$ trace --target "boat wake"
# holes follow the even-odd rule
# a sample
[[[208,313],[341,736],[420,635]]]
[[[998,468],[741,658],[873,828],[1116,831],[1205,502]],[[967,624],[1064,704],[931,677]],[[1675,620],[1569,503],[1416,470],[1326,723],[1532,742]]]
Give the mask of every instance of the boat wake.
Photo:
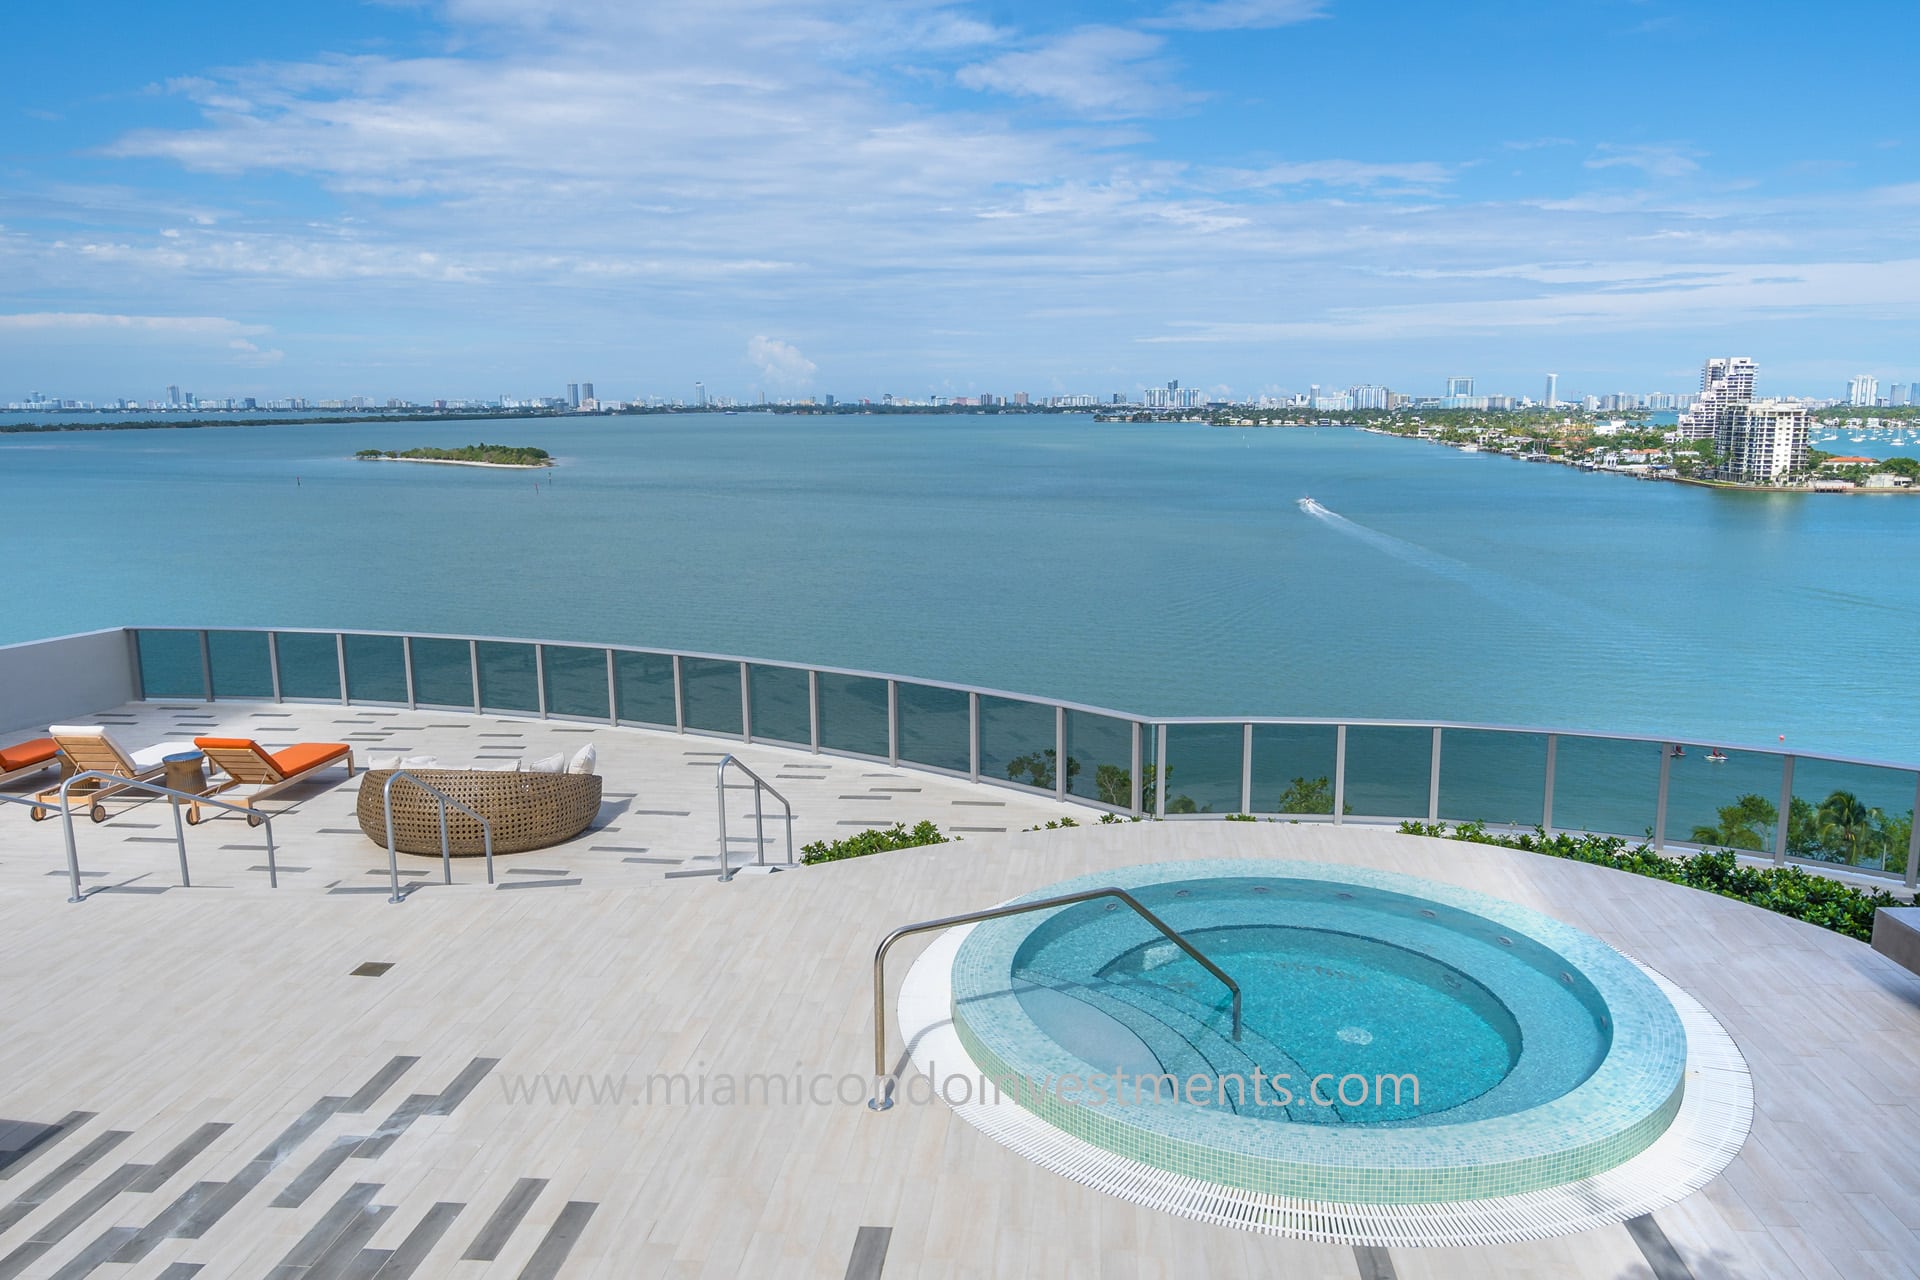
[[[1637,627],[1580,601],[1453,558],[1349,519],[1307,496],[1297,502],[1302,511],[1341,533],[1416,568],[1451,581],[1481,597],[1527,618],[1537,626],[1586,628],[1604,627],[1614,634],[1636,631]]]

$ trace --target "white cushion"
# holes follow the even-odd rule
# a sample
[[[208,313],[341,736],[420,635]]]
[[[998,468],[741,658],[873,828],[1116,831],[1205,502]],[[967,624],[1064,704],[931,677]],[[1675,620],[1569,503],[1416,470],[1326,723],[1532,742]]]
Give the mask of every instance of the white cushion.
[[[136,769],[144,770],[161,768],[165,756],[190,752],[198,750],[191,741],[182,742],[176,741],[156,744],[131,753],[129,757]]]
[[[49,736],[106,737],[105,725],[50,725],[48,732]]]
[[[365,767],[370,770],[383,770],[398,769],[403,767],[403,757],[401,753],[395,752],[368,752]]]
[[[435,756],[422,754],[404,757],[400,767],[404,769],[432,769],[440,767],[440,760]]]
[[[560,774],[566,771],[567,759],[565,753],[556,753],[551,755],[521,762],[520,772]]]
[[[578,750],[568,762],[566,771],[571,774],[588,775],[593,774],[597,759],[596,747],[590,742]]]

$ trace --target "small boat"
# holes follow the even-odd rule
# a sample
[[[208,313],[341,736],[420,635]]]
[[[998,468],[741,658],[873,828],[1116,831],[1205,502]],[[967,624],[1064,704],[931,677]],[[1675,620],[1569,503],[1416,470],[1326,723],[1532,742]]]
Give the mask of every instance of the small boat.
[[[1670,758],[1683,758],[1686,754],[1683,746],[1675,745],[1670,754]]]
[[[1725,753],[1717,749],[1711,750],[1705,758],[1708,763],[1723,763],[1727,761],[1728,757]]]

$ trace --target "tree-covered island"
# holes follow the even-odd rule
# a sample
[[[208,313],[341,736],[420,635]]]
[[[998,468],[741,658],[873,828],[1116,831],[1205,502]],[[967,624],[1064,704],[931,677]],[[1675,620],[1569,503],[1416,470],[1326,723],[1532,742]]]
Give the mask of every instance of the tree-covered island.
[[[360,460],[405,461],[520,468],[541,468],[554,466],[550,453],[542,449],[533,447],[505,446],[481,443],[449,449],[421,447],[399,452],[372,448],[359,450],[354,456]]]

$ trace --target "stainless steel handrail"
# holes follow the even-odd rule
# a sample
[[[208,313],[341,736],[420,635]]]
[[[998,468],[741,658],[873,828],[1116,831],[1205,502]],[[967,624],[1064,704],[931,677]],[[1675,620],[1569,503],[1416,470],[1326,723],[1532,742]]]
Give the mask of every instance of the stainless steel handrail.
[[[244,813],[252,823],[256,818],[265,831],[270,887],[277,888],[277,863],[270,816],[250,807],[202,795],[168,788],[152,782],[105,771],[91,770],[72,775],[61,782],[59,801],[65,831],[70,887],[70,904],[84,901],[71,806],[71,789],[77,783],[94,780],[110,781],[114,790],[132,790],[169,798],[174,818],[182,887],[191,887],[180,807],[181,801]]]
[[[390,903],[399,903],[405,900],[400,892],[397,865],[397,849],[391,796],[394,784],[403,779],[434,796],[437,801],[445,884],[452,885],[450,845],[446,809],[451,806],[479,822],[482,826],[488,883],[494,885],[493,840],[490,820],[406,770],[396,770],[383,784],[382,793],[389,857],[391,890]]]
[[[726,792],[730,789],[748,789],[743,786],[730,788],[726,781],[726,772],[729,767],[737,768],[753,780],[756,839],[756,865],[765,865],[765,844],[762,793],[770,794],[782,804],[785,814],[787,865],[794,865],[793,810],[789,801],[735,755],[727,754],[717,763],[716,776],[721,873],[720,877],[723,882],[730,880],[732,875],[728,846]]]
[[[902,926],[889,933],[876,948],[873,969],[875,1096],[867,1101],[870,1110],[881,1111],[891,1108],[898,1074],[889,1067],[886,1056],[885,983],[885,957],[892,946],[906,936],[1107,897],[1118,898],[1229,988],[1231,995],[1232,1040],[1240,1041],[1242,1030],[1242,995],[1239,985],[1224,971],[1125,889],[1109,886],[1011,904]]]

